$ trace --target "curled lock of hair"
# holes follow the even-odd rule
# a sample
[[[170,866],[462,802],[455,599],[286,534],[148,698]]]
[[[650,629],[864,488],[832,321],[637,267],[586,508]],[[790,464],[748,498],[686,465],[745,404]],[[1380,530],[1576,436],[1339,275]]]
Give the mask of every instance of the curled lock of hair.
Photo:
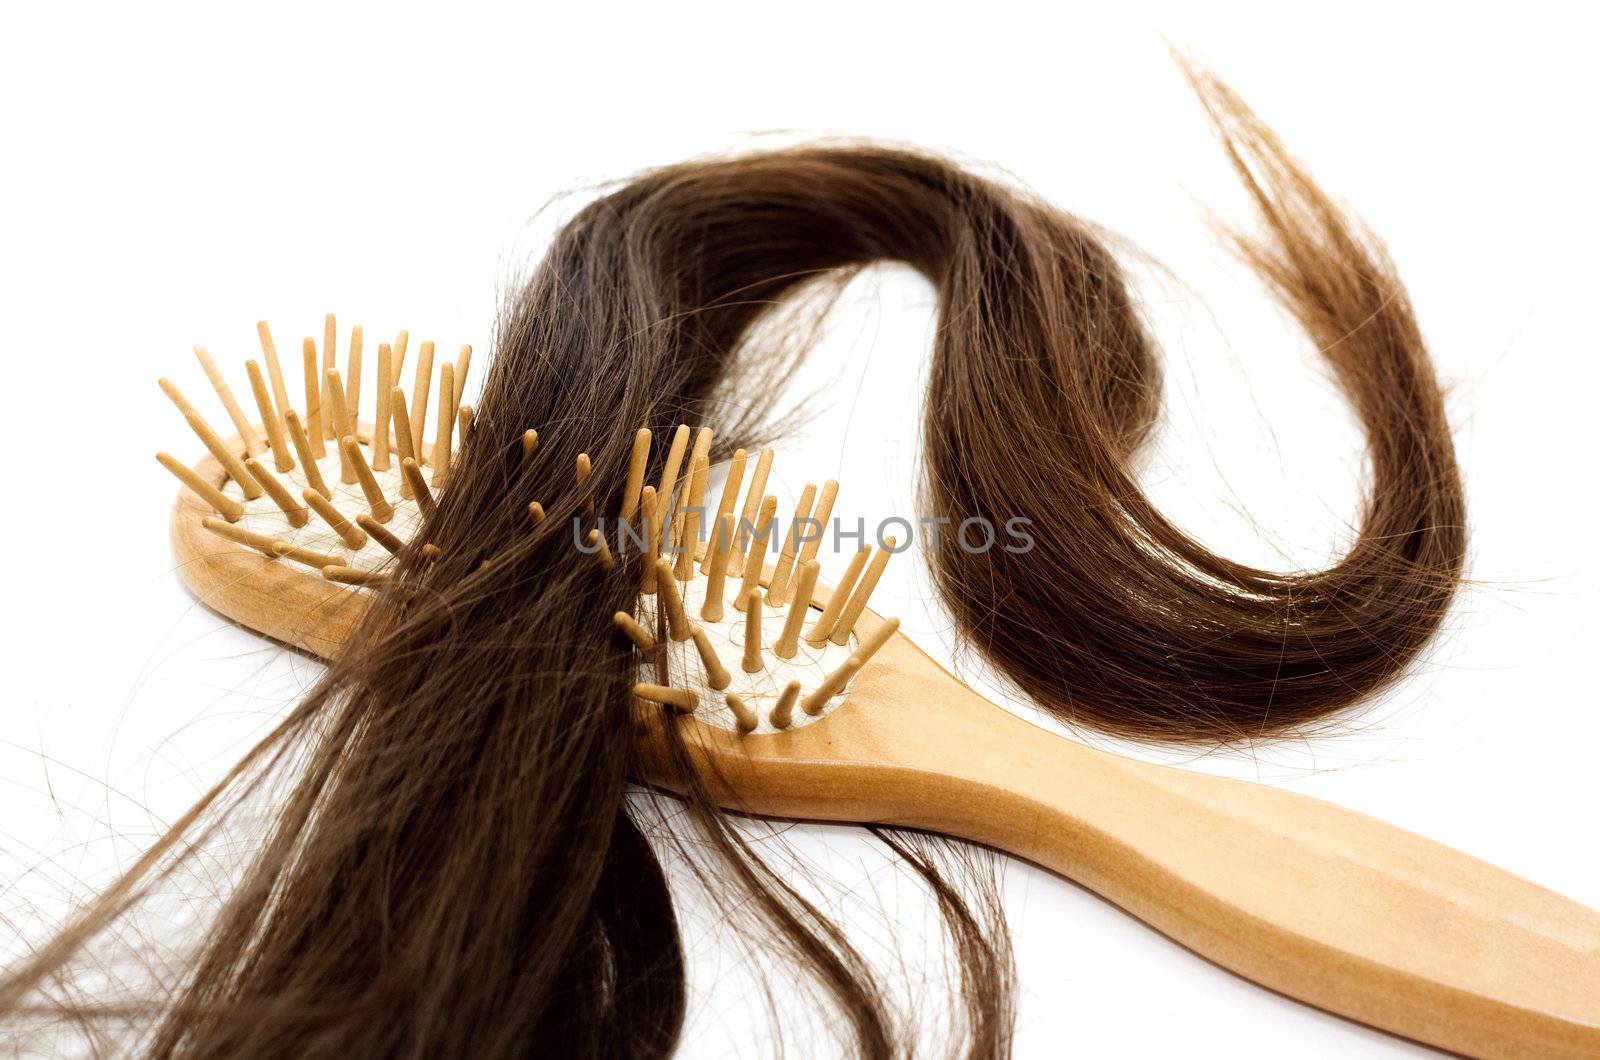
[[[1466,548],[1463,494],[1439,387],[1403,287],[1377,242],[1354,226],[1288,155],[1277,137],[1220,80],[1192,67],[1186,70],[1266,227],[1262,238],[1231,234],[1231,244],[1298,318],[1350,399],[1368,438],[1370,486],[1353,545],[1326,570],[1288,574],[1256,569],[1213,554],[1164,517],[1138,488],[1127,459],[1151,426],[1158,386],[1149,346],[1113,265],[1098,246],[1038,210],[996,215],[986,235],[990,245],[959,304],[996,310],[943,314],[927,396],[928,505],[954,525],[969,517],[1029,519],[1032,551],[941,549],[933,561],[938,586],[966,635],[1034,701],[1065,718],[1115,733],[1183,742],[1246,739],[1301,727],[1377,692],[1404,671],[1441,624],[1460,579]]]
[[[634,743],[628,714],[635,658],[603,619],[632,604],[637,556],[625,553],[614,576],[572,556],[567,522],[585,509],[569,472],[579,451],[591,455],[605,511],[617,502],[635,427],[689,422],[715,425],[721,449],[742,444],[771,409],[749,400],[774,388],[718,393],[738,368],[772,366],[771,351],[740,350],[756,321],[815,277],[887,259],[910,263],[936,286],[940,313],[927,403],[929,502],[936,515],[1033,518],[1040,545],[1024,563],[1003,552],[939,551],[935,576],[963,629],[1017,683],[1050,709],[1113,730],[1180,739],[1282,728],[1350,703],[1397,673],[1439,621],[1462,561],[1461,498],[1436,384],[1393,273],[1226,89],[1198,75],[1196,83],[1268,224],[1268,241],[1240,243],[1247,258],[1297,312],[1353,399],[1371,438],[1374,487],[1357,544],[1336,568],[1302,576],[1253,570],[1209,554],[1163,519],[1138,490],[1126,463],[1155,421],[1160,372],[1117,266],[1097,235],[1072,217],[933,158],[878,146],[805,147],[654,170],[601,197],[568,223],[504,316],[470,438],[421,533],[442,551],[430,564],[409,549],[353,639],[309,697],[91,907],[0,983],[0,1014],[148,1020],[137,1044],[148,1055],[667,1056],[683,1025],[685,972],[668,884],[654,850],[624,801]],[[83,951],[197,852],[233,810],[286,776],[291,782],[266,838],[168,993],[144,1005],[80,1003],[62,984]],[[855,1053],[876,1059],[908,1052],[905,1035],[846,935],[742,845],[691,775],[687,805],[720,859],[702,870],[741,892],[755,922],[813,975]],[[1003,1056],[1009,1047],[1011,967],[1002,932],[950,886],[914,840],[885,836],[931,887],[959,954],[969,1056]],[[529,426],[542,433],[533,460],[521,460],[519,440]],[[530,529],[525,506],[537,498],[549,517]]]

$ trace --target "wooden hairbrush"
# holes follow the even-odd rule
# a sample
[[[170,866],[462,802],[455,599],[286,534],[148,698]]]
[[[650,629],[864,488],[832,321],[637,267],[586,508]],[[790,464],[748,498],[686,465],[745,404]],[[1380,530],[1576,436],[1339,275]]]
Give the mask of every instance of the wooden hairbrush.
[[[608,617],[653,665],[665,651],[671,685],[643,681],[633,690],[646,781],[671,786],[665,726],[677,725],[703,778],[726,808],[776,817],[907,826],[985,843],[1074,879],[1206,958],[1277,992],[1407,1038],[1474,1056],[1600,1056],[1600,914],[1488,864],[1369,817],[1284,790],[1126,759],[1049,733],[990,703],[944,670],[866,604],[889,552],[861,550],[835,588],[817,583],[816,542],[789,532],[772,563],[767,545],[735,530],[773,528],[776,500],[763,495],[771,457],[735,455],[717,509],[706,503],[710,432],[677,428],[659,485],[643,483],[651,436],[641,429],[628,470],[623,515],[649,530],[638,610]],[[356,329],[343,376],[334,362],[335,328],[330,316],[322,344],[304,343],[305,411],[292,409],[268,329],[260,325],[264,364],[247,364],[258,417],[247,415],[208,354],[196,352],[238,433],[223,439],[167,380],[162,385],[211,453],[192,468],[163,453],[158,459],[184,482],[170,524],[178,568],[186,584],[213,609],[273,639],[331,658],[386,578],[382,568],[420,526],[449,467],[453,433],[470,429],[471,412],[460,401],[471,349],[439,369],[432,445],[423,436],[433,378],[433,345],[422,344],[409,400],[399,389],[408,338],[378,347],[378,430],[360,423],[361,337]],[[828,519],[837,490],[834,482],[802,494],[793,527]],[[606,540],[594,536],[585,561],[621,570]],[[581,456],[573,472],[581,483],[594,471]],[[529,518],[544,518],[534,497]]]

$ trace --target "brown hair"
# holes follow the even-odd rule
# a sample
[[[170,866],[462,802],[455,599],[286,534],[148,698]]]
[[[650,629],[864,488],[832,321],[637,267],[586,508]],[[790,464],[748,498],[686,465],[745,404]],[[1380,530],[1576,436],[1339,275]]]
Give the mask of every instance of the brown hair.
[[[1367,434],[1372,485],[1347,555],[1328,570],[1284,573],[1256,569],[1213,554],[1165,518],[1141,492],[1128,463],[1153,423],[1159,384],[1151,349],[1115,263],[1096,240],[1043,206],[1018,206],[993,214],[982,237],[991,252],[973,258],[957,289],[946,291],[927,397],[928,506],[955,527],[968,518],[1028,519],[1033,550],[940,548],[933,561],[936,581],[964,633],[1032,699],[1065,719],[1115,733],[1174,741],[1224,741],[1280,734],[1362,700],[1402,674],[1442,622],[1460,578],[1466,547],[1463,494],[1438,384],[1403,287],[1377,241],[1349,220],[1288,155],[1278,139],[1220,80],[1192,68],[1189,75],[1266,226],[1264,239],[1231,232],[1228,240],[1299,320],[1350,399]]]
[[[1234,97],[1204,77],[1198,85],[1269,225],[1270,244],[1241,243],[1248,259],[1298,312],[1352,397],[1372,439],[1375,487],[1359,541],[1339,567],[1311,576],[1253,571],[1209,554],[1164,521],[1136,488],[1126,462],[1154,422],[1159,373],[1118,269],[1097,235],[1070,216],[925,155],[871,146],[809,147],[671,167],[641,176],[586,207],[560,232],[538,271],[506,310],[471,435],[421,536],[441,550],[431,563],[410,547],[356,635],[315,691],[80,919],[0,983],[0,1013],[129,1014],[129,1009],[67,1005],[52,988],[82,949],[185,861],[245,798],[293,777],[271,831],[167,999],[132,1014],[159,1017],[140,1044],[152,1055],[668,1055],[683,1023],[684,971],[667,880],[624,799],[634,740],[628,715],[637,659],[605,619],[634,603],[638,555],[623,552],[613,575],[571,556],[566,524],[584,511],[570,471],[580,449],[592,457],[601,511],[616,505],[636,425],[713,423],[721,449],[747,443],[769,409],[736,381],[743,367],[783,374],[770,349],[734,354],[767,311],[815,278],[887,258],[910,262],[937,286],[940,311],[928,411],[931,510],[954,518],[1031,516],[1042,546],[1023,564],[1003,552],[940,551],[936,577],[962,626],[1005,672],[1046,705],[1112,730],[1185,738],[1279,729],[1351,703],[1401,670],[1440,619],[1461,563],[1461,499],[1435,383],[1397,280]],[[899,1055],[905,1037],[850,940],[740,842],[690,775],[688,806],[717,860],[700,868],[812,975],[843,1017],[843,1035],[863,1057]],[[1010,1036],[1010,957],[988,900],[974,912],[918,842],[886,837],[932,887],[957,948],[970,1055],[1004,1055]],[[534,459],[522,461],[519,440],[530,425],[542,432]],[[536,498],[548,517],[531,529],[525,506]]]

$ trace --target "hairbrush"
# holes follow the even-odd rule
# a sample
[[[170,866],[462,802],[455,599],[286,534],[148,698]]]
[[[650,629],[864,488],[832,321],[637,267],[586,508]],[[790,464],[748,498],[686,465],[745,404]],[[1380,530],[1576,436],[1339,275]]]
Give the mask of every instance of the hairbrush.
[[[1094,891],[1196,953],[1274,991],[1388,1032],[1461,1053],[1488,1056],[1600,1056],[1600,914],[1479,860],[1361,814],[1283,790],[1129,759],[1052,734],[993,704],[944,670],[868,603],[895,543],[858,551],[835,587],[818,581],[817,544],[799,528],[828,521],[838,485],[806,486],[785,534],[766,486],[772,453],[734,454],[716,508],[709,505],[711,431],[676,427],[657,484],[644,482],[654,439],[641,427],[627,468],[621,519],[639,525],[642,562],[625,565],[595,530],[572,560],[642,573],[636,610],[596,616],[636,645],[642,679],[633,689],[642,781],[672,787],[665,727],[678,725],[702,780],[725,808],[774,817],[915,827],[985,844],[1044,866]],[[472,428],[461,394],[472,350],[434,368],[434,345],[421,343],[409,395],[401,387],[408,335],[378,346],[375,425],[361,421],[362,337],[356,328],[341,373],[331,315],[321,343],[303,342],[304,409],[293,408],[268,326],[258,325],[263,359],[245,365],[256,416],[248,414],[205,349],[195,351],[235,430],[224,438],[167,379],[161,385],[209,452],[192,467],[162,452],[157,459],[183,482],[170,526],[180,576],[208,606],[255,631],[325,658],[333,656],[387,580],[386,565],[407,549],[448,478],[454,440]],[[581,486],[596,470],[581,456],[572,472]],[[526,498],[531,523],[546,518],[537,498]],[[539,444],[530,427],[523,456]]]

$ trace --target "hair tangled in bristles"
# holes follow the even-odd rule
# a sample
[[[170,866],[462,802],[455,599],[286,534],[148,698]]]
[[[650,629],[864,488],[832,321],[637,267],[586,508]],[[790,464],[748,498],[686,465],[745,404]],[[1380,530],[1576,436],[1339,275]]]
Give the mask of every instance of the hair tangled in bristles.
[[[632,180],[577,213],[505,313],[470,437],[421,532],[439,558],[407,549],[355,637],[312,694],[92,907],[0,982],[0,1018],[65,1017],[86,1028],[134,1023],[133,1048],[153,1056],[662,1057],[674,1050],[685,1013],[685,970],[665,874],[624,799],[633,754],[629,692],[638,662],[606,618],[635,602],[638,553],[621,554],[615,573],[573,560],[563,531],[586,507],[571,470],[580,450],[591,457],[597,509],[615,511],[636,426],[710,423],[723,450],[745,443],[769,409],[718,400],[733,370],[773,364],[773,350],[743,348],[754,324],[811,280],[883,260],[909,262],[936,286],[939,318],[927,407],[928,503],[936,516],[1033,519],[1033,553],[939,551],[936,580],[965,633],[1021,688],[1058,714],[1112,731],[1181,740],[1277,732],[1352,704],[1399,674],[1442,620],[1463,562],[1462,497],[1439,395],[1416,325],[1392,270],[1227,89],[1198,73],[1195,83],[1266,222],[1266,238],[1237,246],[1300,318],[1355,404],[1371,443],[1372,488],[1355,546],[1329,571],[1292,575],[1252,569],[1212,554],[1169,524],[1142,494],[1127,465],[1156,418],[1159,367],[1116,263],[1095,232],[1068,215],[933,157],[873,146],[809,147],[668,167]],[[270,832],[190,960],[156,998],[83,1003],[70,975],[91,944],[193,858],[231,812],[278,781],[290,783]],[[704,868],[831,1003],[847,1046],[873,1060],[906,1054],[908,1038],[849,939],[743,845],[693,777],[683,778],[690,814],[717,860]],[[960,958],[966,1055],[1003,1056],[1009,1050],[1011,965],[998,920],[971,911],[919,844],[888,837],[933,889]],[[541,430],[533,459],[521,458],[523,431]],[[657,431],[650,478],[659,474],[667,431]],[[531,499],[548,517],[530,527]]]

